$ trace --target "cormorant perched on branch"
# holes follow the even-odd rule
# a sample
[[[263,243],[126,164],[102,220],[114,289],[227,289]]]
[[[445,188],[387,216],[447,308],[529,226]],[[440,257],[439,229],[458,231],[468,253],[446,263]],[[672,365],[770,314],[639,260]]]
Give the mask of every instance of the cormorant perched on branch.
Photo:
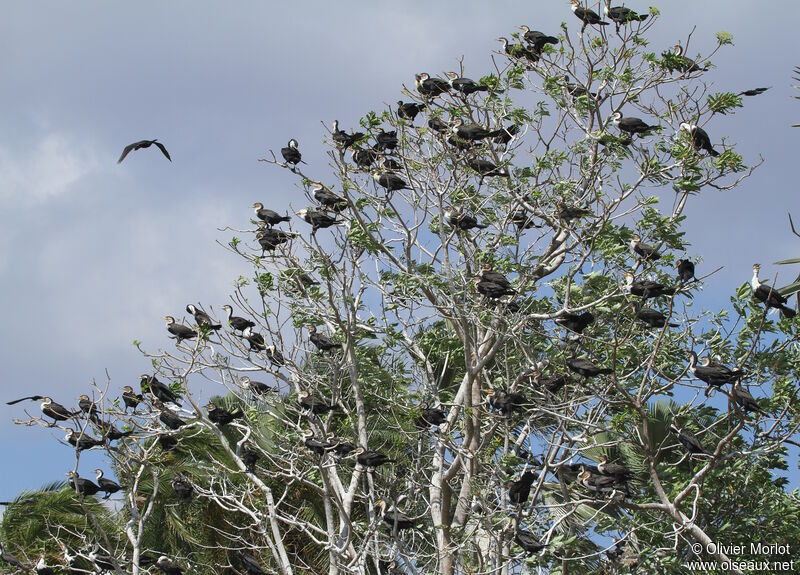
[[[592,215],[595,213],[590,209],[584,208],[577,206],[571,206],[567,205],[562,202],[559,202],[557,212],[559,219],[569,222],[572,220],[582,218],[586,216]]]
[[[523,32],[523,38],[533,49],[537,54],[541,52],[545,45],[550,44],[554,45],[559,43],[558,38],[544,34],[543,32],[532,30],[527,25],[523,25],[519,27]]]
[[[506,54],[514,58],[521,58],[526,60],[530,63],[535,63],[539,61],[541,55],[536,50],[520,44],[515,44],[509,43],[508,39],[504,37],[497,38],[503,45],[503,49]]]
[[[514,541],[529,555],[536,553],[544,549],[545,545],[531,532],[518,527],[515,534]]]
[[[168,428],[174,431],[179,429],[188,423],[182,419],[166,407],[162,405],[158,407],[160,408],[159,420]]]
[[[564,75],[563,78],[565,87],[568,94],[575,99],[585,96],[589,97],[593,99],[597,98],[597,93],[590,91],[585,87],[582,84],[571,82],[569,75]]]
[[[102,433],[103,437],[106,441],[115,441],[131,435],[135,432],[132,429],[124,432],[119,430],[112,422],[106,422],[96,417],[93,422]]]
[[[333,193],[320,183],[318,182],[312,186],[312,195],[324,208],[338,213],[347,208],[348,204],[346,199]]]
[[[126,409],[131,408],[135,410],[138,405],[143,399],[142,394],[136,394],[131,386],[125,385],[122,389],[123,391],[121,396]]]
[[[678,271],[678,278],[680,283],[686,283],[694,279],[695,279],[695,264],[689,260],[683,259],[678,259],[676,262],[676,267]]]
[[[244,414],[241,408],[238,408],[232,412],[216,405],[212,402],[209,402],[206,406],[208,419],[219,427],[225,426],[234,420],[243,418]]]
[[[78,405],[82,413],[86,414],[90,419],[95,420],[97,417],[97,406],[85,393],[79,396]]]
[[[157,141],[157,138],[152,140],[142,140],[125,146],[121,155],[118,160],[118,164],[122,162],[129,153],[136,150],[149,148],[152,145],[156,145],[167,159],[171,162],[171,158],[167,150],[163,144]]]
[[[255,395],[261,396],[265,396],[269,393],[276,392],[276,389],[262,382],[252,380],[246,376],[242,376],[240,380],[242,387]]]
[[[342,221],[335,218],[322,211],[317,211],[310,208],[304,208],[296,212],[303,220],[312,225],[312,235],[319,229],[327,228],[337,224],[343,223]]]
[[[689,351],[689,371],[698,379],[706,383],[709,387],[706,391],[707,396],[710,392],[711,387],[721,388],[724,384],[734,383],[742,378],[744,374],[743,370],[739,369],[731,369],[726,366],[712,363],[708,357],[703,359],[703,365],[698,365],[698,361],[697,354],[693,351]]]
[[[338,120],[334,120],[332,124],[332,138],[335,144],[340,148],[344,150],[356,143],[366,135],[361,132],[357,132],[350,134],[340,130]]]
[[[333,410],[338,410],[338,405],[332,405],[316,396],[312,395],[307,390],[301,390],[298,395],[299,403],[304,409],[308,410],[317,415],[321,415]]]
[[[258,352],[266,350],[266,346],[265,341],[263,335],[252,331],[252,328],[248,326],[248,327],[243,330],[243,337],[247,340],[249,345],[249,349],[252,351]]]
[[[508,392],[491,388],[487,392],[488,403],[492,408],[501,412],[503,416],[510,417],[514,411],[522,407],[527,401],[526,397],[521,393],[517,392]]]
[[[670,424],[670,430],[677,435],[679,441],[690,454],[708,454],[698,439],[693,434],[688,431],[681,429],[674,424]]]
[[[104,445],[105,441],[101,439],[96,439],[82,432],[78,433],[71,429],[66,430],[65,440],[79,451],[81,451]]]
[[[419,429],[424,429],[430,426],[438,426],[446,422],[447,420],[445,413],[439,408],[430,407],[427,403],[423,402],[419,405],[420,414],[415,421],[415,426]]]
[[[493,142],[500,145],[506,145],[517,135],[519,131],[519,127],[515,124],[512,124],[508,126],[497,130],[496,129],[497,135],[492,138]]]
[[[635,117],[623,117],[622,112],[614,112],[612,115],[612,121],[620,130],[629,134],[632,136],[636,134],[642,136],[646,135],[658,126],[653,126],[649,125],[639,118]]]
[[[143,393],[149,393],[164,403],[170,402],[180,406],[178,398],[169,386],[159,381],[155,375],[142,374],[140,377],[140,386]]]
[[[255,558],[247,552],[239,550],[235,550],[233,553],[239,561],[247,575],[267,575]]]
[[[197,337],[198,333],[194,330],[182,324],[176,323],[175,319],[171,316],[165,316],[166,325],[168,332],[172,334],[176,340],[176,344],[180,344],[183,340],[187,339],[191,340]]]
[[[406,181],[399,176],[391,172],[382,172],[377,170],[372,172],[372,177],[378,184],[389,192],[404,189],[409,189]]]
[[[281,351],[277,349],[274,345],[272,345],[265,348],[267,358],[272,364],[276,366],[281,367],[285,365],[285,359]]]
[[[573,13],[584,23],[581,29],[581,33],[584,31],[587,25],[608,25],[608,22],[604,22],[597,13],[587,8],[581,7],[579,0],[571,0],[572,8]]]
[[[440,78],[432,78],[425,72],[415,75],[415,81],[418,93],[426,98],[432,98],[450,90],[450,84],[446,81]]]
[[[304,444],[309,450],[318,455],[322,456],[328,451],[332,450],[333,446],[328,442],[319,440],[314,438],[314,431],[310,429],[305,429],[302,433]]]
[[[281,154],[287,164],[291,164],[293,170],[299,162],[306,163],[302,161],[302,155],[298,148],[298,141],[291,138],[286,147],[281,148]]]
[[[193,494],[194,488],[190,480],[181,473],[177,472],[174,476],[171,483],[173,489],[175,493],[180,500],[185,500],[190,498]]]
[[[637,283],[634,279],[634,274],[630,272],[625,273],[626,282],[625,289],[632,295],[641,297],[645,300],[649,298],[657,298],[665,295],[670,296],[675,293],[675,288],[660,283],[652,280],[642,280]]]
[[[391,508],[387,508],[386,502],[382,500],[378,500],[375,504],[376,509],[379,509],[381,514],[382,519],[393,531],[414,528],[419,521],[398,510],[393,505]]]
[[[776,290],[766,284],[762,284],[759,278],[760,264],[753,264],[753,276],[751,282],[754,297],[761,302],[765,304],[767,309],[771,308],[778,309],[783,317],[788,318],[792,318],[796,316],[796,311],[786,305],[787,299]]]
[[[233,310],[232,306],[226,304],[221,307],[225,311],[228,325],[232,327],[236,331],[244,331],[247,327],[254,328],[256,324],[250,320],[239,316],[233,316]]]
[[[379,152],[372,149],[366,149],[360,150],[355,148],[352,152],[352,157],[353,161],[360,169],[367,170],[375,163],[380,156]]]
[[[608,476],[618,477],[624,481],[628,480],[632,474],[629,468],[623,465],[610,463],[605,455],[600,456],[597,468],[600,474]]]
[[[474,229],[484,229],[489,226],[486,224],[480,224],[474,216],[457,211],[446,210],[444,213],[445,221],[453,228],[464,231],[468,231]]]
[[[166,575],[183,575],[184,570],[169,558],[165,556],[160,556],[156,562],[156,566]]]
[[[619,31],[620,26],[634,21],[639,22],[646,20],[649,15],[647,14],[640,14],[624,6],[612,7],[611,8],[607,2],[604,7],[604,11],[610,20],[615,22],[617,31]]]
[[[461,77],[455,72],[447,72],[446,75],[449,79],[449,83],[451,87],[465,96],[467,96],[480,91],[488,91],[488,86],[478,84],[472,79]]]
[[[689,134],[692,140],[693,147],[700,150],[704,150],[708,152],[711,157],[716,157],[720,155],[720,153],[714,149],[708,134],[704,129],[694,124],[686,123],[681,123],[679,128]]]
[[[256,231],[256,238],[262,249],[262,253],[268,251],[272,251],[278,246],[288,242],[299,234],[271,228],[265,227]]]
[[[310,334],[309,338],[311,342],[319,351],[323,352],[341,348],[342,344],[334,341],[324,334],[317,333],[316,326],[312,325],[308,327]]]
[[[357,448],[354,444],[339,437],[336,437],[334,432],[329,432],[327,436],[328,443],[330,444],[331,448],[337,455],[346,456],[353,452]]]
[[[531,471],[527,471],[517,480],[512,482],[508,490],[508,495],[510,503],[514,505],[524,504],[529,497],[532,484],[538,477],[536,473]]]
[[[258,219],[264,222],[270,227],[278,224],[281,222],[289,222],[292,218],[289,216],[282,216],[276,212],[270,209],[266,209],[261,202],[255,202],[252,206]]]
[[[373,148],[379,152],[383,152],[393,150],[397,147],[399,143],[396,130],[386,131],[382,128],[378,128],[378,132],[376,136],[376,143]]]
[[[509,214],[509,220],[517,226],[518,232],[537,227],[534,221],[535,215],[522,207],[520,207]]]
[[[654,261],[660,259],[661,255],[656,247],[645,244],[641,241],[641,237],[637,234],[633,234],[632,238],[630,241],[630,245],[634,253],[643,260],[650,261]]]
[[[112,480],[104,477],[104,472],[100,469],[95,469],[96,476],[96,480],[100,490],[106,493],[104,499],[108,499],[111,495],[121,490],[122,488],[119,484]]]
[[[641,303],[636,301],[631,304],[634,309],[636,318],[638,319],[652,328],[679,327],[679,324],[667,322],[667,316],[658,311],[648,307],[643,307]]]
[[[550,393],[555,394],[572,381],[566,374],[555,374],[547,376],[541,376],[536,368],[530,368],[521,375],[530,377],[531,382],[538,387],[542,387]]]
[[[616,490],[627,494],[628,490],[627,479],[622,476],[617,476],[605,475],[594,473],[585,468],[578,476],[578,481],[590,491],[599,494],[597,495],[612,493]]]
[[[488,130],[476,124],[464,124],[462,118],[456,118],[451,128],[455,135],[464,140],[471,141],[479,141],[490,137],[494,137],[500,135],[500,131],[496,130]]]
[[[733,397],[736,403],[746,412],[756,412],[762,415],[767,416],[766,412],[760,407],[755,399],[750,392],[742,387],[740,383],[737,383],[732,386]]]
[[[556,323],[573,332],[580,334],[590,325],[596,320],[594,314],[587,310],[580,314],[576,314],[571,312],[565,312],[555,320]]]
[[[614,373],[614,370],[610,368],[601,368],[589,360],[584,358],[578,358],[573,356],[566,360],[566,364],[569,369],[577,373],[585,378],[595,377],[601,375]]]
[[[397,113],[399,117],[411,121],[413,121],[416,116],[426,108],[425,104],[410,102],[412,103],[405,103],[401,101],[397,101]]]
[[[680,44],[676,44],[673,49],[673,52],[677,60],[681,63],[680,70],[685,73],[690,73],[698,71],[707,71],[708,67],[702,67],[694,60],[683,55],[684,51]]]
[[[508,170],[505,166],[499,167],[491,161],[483,158],[471,158],[467,160],[467,164],[471,169],[480,174],[481,178],[497,176],[500,177],[510,177],[510,174]]]
[[[12,405],[27,400],[31,400],[36,401],[41,400],[40,409],[44,415],[53,419],[53,425],[58,421],[65,421],[79,416],[82,412],[78,411],[73,412],[67,409],[62,405],[54,402],[50,397],[36,395],[22,398],[8,402],[7,405]]]
[[[209,315],[205,312],[197,308],[192,304],[187,304],[186,309],[187,312],[193,315],[198,326],[207,328],[215,331],[221,329],[221,324],[215,324]]]
[[[85,496],[90,496],[94,495],[100,491],[100,487],[90,480],[77,476],[73,471],[69,471],[66,475],[69,477],[68,482],[69,485],[72,489]]]
[[[29,567],[23,565],[19,559],[12,555],[6,552],[5,548],[2,542],[0,542],[0,561],[4,562],[12,567],[19,569],[25,572],[30,571]]]
[[[390,458],[383,453],[372,450],[368,450],[363,447],[357,447],[354,452],[356,456],[357,463],[369,468],[375,468],[386,463],[391,463],[397,460]]]

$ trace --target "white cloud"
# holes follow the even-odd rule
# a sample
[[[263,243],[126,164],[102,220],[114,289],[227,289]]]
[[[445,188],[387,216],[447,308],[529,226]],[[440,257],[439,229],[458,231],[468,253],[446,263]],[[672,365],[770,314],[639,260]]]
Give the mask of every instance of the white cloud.
[[[0,202],[6,202],[10,200],[36,204],[68,192],[98,165],[97,157],[93,150],[84,143],[72,141],[62,133],[50,133],[41,138],[31,149],[18,151],[0,145]]]

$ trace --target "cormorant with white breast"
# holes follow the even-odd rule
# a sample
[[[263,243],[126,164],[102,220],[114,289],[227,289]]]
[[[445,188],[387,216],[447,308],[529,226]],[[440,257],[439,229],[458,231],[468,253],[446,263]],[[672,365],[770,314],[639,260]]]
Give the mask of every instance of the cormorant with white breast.
[[[708,67],[702,67],[694,60],[683,55],[684,51],[680,44],[675,44],[673,51],[675,58],[679,63],[679,69],[685,73],[690,73],[698,71],[707,71]]]
[[[292,218],[289,216],[282,216],[273,210],[265,208],[261,202],[255,202],[252,206],[258,219],[264,222],[270,227],[274,226],[281,222],[289,222]]]
[[[247,327],[253,328],[256,324],[250,320],[239,316],[233,316],[233,309],[231,305],[226,304],[222,306],[223,311],[225,311],[228,325],[232,327],[236,331],[244,331]]]
[[[290,164],[292,169],[294,169],[298,163],[303,162],[301,153],[298,148],[298,141],[291,138],[286,147],[281,148],[281,154],[287,164]]]
[[[62,405],[53,401],[50,397],[36,395],[22,398],[8,402],[7,405],[13,405],[20,402],[28,400],[36,401],[41,400],[40,408],[44,416],[54,419],[53,426],[55,422],[62,421],[78,417],[81,413],[80,411],[70,411]]]
[[[415,81],[418,93],[426,98],[432,98],[449,91],[451,87],[448,82],[440,78],[431,78],[429,74],[423,72],[419,74],[415,75]]]
[[[101,439],[96,439],[83,432],[78,433],[73,430],[68,428],[66,431],[65,440],[79,451],[81,451],[104,445],[106,443]]]
[[[215,324],[209,315],[204,311],[191,304],[187,304],[186,309],[187,312],[193,315],[198,326],[208,328],[216,331],[222,328],[221,324]]]
[[[604,10],[608,18],[615,22],[617,31],[619,33],[620,26],[632,22],[642,22],[648,18],[648,14],[640,14],[624,6],[610,7],[609,3],[605,3]]]
[[[327,228],[337,224],[341,224],[343,220],[339,220],[321,211],[317,211],[310,208],[303,208],[297,212],[297,215],[301,217],[303,220],[312,225],[312,234],[316,233],[317,230]]]
[[[776,290],[770,286],[761,283],[759,276],[760,264],[753,264],[753,274],[751,284],[753,291],[753,296],[759,301],[765,304],[767,309],[771,308],[778,309],[783,317],[788,318],[792,318],[796,316],[796,311],[786,305],[788,300]]]
[[[641,237],[637,234],[633,234],[632,238],[630,241],[630,245],[634,253],[643,260],[648,261],[654,261],[660,259],[661,255],[658,251],[658,248],[646,244],[641,241]]]
[[[472,79],[461,77],[455,72],[447,72],[446,75],[449,79],[450,86],[458,92],[466,96],[482,91],[488,91],[488,86],[478,84]]]
[[[643,136],[647,135],[658,126],[649,125],[639,118],[635,117],[623,117],[621,112],[617,111],[612,114],[612,121],[620,130],[629,134],[632,136],[636,134]]]
[[[266,349],[266,345],[264,337],[260,334],[252,331],[252,327],[247,327],[243,332],[243,336],[248,342],[250,350],[257,352],[263,351]]]
[[[69,477],[68,482],[69,486],[75,491],[85,496],[90,496],[94,495],[100,491],[100,487],[90,480],[77,476],[73,471],[69,471],[66,475]]]
[[[321,183],[317,182],[312,186],[312,194],[317,201],[325,208],[331,211],[339,213],[348,207],[348,203],[346,199],[332,192]]]
[[[581,29],[581,33],[584,31],[587,25],[608,25],[608,22],[604,22],[597,13],[587,8],[580,6],[579,0],[571,0],[572,8],[573,13],[584,23]]]
[[[119,484],[112,480],[104,477],[104,472],[100,469],[95,469],[97,483],[101,491],[106,493],[104,499],[108,499],[111,495],[121,490],[122,488]]]
[[[338,120],[334,120],[332,124],[332,138],[335,144],[340,148],[344,150],[353,145],[365,136],[365,134],[361,132],[357,132],[349,134],[339,129],[339,125]]]
[[[645,300],[649,298],[655,298],[663,296],[672,296],[675,292],[675,288],[666,285],[653,280],[644,279],[636,282],[634,274],[626,271],[625,276],[626,282],[625,287],[626,291],[632,295],[641,297]]]
[[[680,123],[680,130],[686,131],[691,136],[693,147],[699,150],[704,150],[708,152],[710,156],[715,157],[720,155],[720,153],[714,149],[707,132],[702,128],[694,124],[686,123]]]
[[[739,369],[731,369],[726,366],[720,364],[712,363],[708,357],[704,358],[702,364],[698,366],[698,360],[697,355],[693,350],[689,352],[689,371],[698,379],[704,382],[709,386],[706,391],[707,396],[713,387],[720,388],[724,385],[730,383],[734,383],[742,378],[744,374],[743,370]]]
[[[309,326],[310,335],[309,338],[312,344],[319,350],[323,352],[341,348],[342,344],[334,341],[324,334],[318,333],[315,326],[313,325]]]
[[[523,38],[537,54],[541,52],[545,45],[550,44],[554,45],[559,43],[558,38],[551,36],[539,31],[531,30],[527,25],[523,25],[519,27],[523,34]]]
[[[405,189],[409,189],[407,183],[399,176],[391,172],[374,171],[372,174],[373,179],[377,182],[377,184],[386,189],[388,192]]]

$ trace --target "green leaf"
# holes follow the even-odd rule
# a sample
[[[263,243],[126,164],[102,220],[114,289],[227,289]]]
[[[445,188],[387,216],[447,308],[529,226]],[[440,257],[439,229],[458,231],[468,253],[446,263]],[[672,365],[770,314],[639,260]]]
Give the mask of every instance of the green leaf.
[[[800,258],[790,258],[792,259],[782,260],[774,263],[777,265],[781,265],[794,264],[800,263]]]

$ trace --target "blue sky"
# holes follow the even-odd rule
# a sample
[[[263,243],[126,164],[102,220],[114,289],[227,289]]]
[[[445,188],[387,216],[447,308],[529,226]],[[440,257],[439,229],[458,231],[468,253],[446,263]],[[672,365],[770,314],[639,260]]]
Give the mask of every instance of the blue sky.
[[[0,278],[5,328],[0,335],[2,398],[46,392],[70,406],[93,378],[104,382],[107,369],[116,388],[136,384],[148,365],[131,344],[134,337],[153,349],[167,344],[163,315],[181,316],[187,302],[225,303],[235,277],[248,271],[244,263],[214,244],[231,236],[216,229],[247,223],[254,200],[278,207],[304,203],[288,174],[256,162],[270,148],[277,151],[292,136],[300,141],[305,160],[326,174],[321,121],[353,126],[361,115],[396,101],[418,71],[437,73],[456,68],[463,55],[467,75],[477,79],[489,70],[497,36],[509,36],[521,24],[558,34],[561,21],[576,25],[566,0],[527,2],[321,2],[291,3],[190,1],[117,3],[98,1],[68,3],[29,0],[5,3],[0,28],[0,72],[5,90],[0,91]],[[689,55],[712,50],[719,29],[733,33],[735,46],[722,50],[707,77],[717,91],[773,87],[734,115],[716,117],[707,128],[714,140],[727,136],[749,163],[763,155],[766,163],[734,193],[705,190],[688,206],[686,228],[692,255],[703,255],[703,271],[724,266],[705,286],[703,301],[725,307],[734,288],[749,278],[752,262],[761,261],[763,278],[781,272],[779,283],[788,283],[797,271],[771,265],[774,261],[798,255],[800,243],[789,231],[786,213],[792,209],[800,221],[796,187],[797,144],[800,138],[800,101],[792,100],[791,72],[797,61],[796,32],[800,3],[790,0],[761,3],[719,0],[672,0],[660,4],[662,18],[649,37],[657,53],[685,39],[695,26]],[[0,500],[62,476],[72,463],[72,450],[53,441],[60,433],[14,426],[10,419],[22,415],[20,407],[0,406],[0,449],[8,466],[0,479]],[[160,138],[175,160],[170,164],[154,149],[133,153],[121,166],[115,163],[124,145],[142,138]],[[648,4],[627,2],[629,6],[646,12]]]

